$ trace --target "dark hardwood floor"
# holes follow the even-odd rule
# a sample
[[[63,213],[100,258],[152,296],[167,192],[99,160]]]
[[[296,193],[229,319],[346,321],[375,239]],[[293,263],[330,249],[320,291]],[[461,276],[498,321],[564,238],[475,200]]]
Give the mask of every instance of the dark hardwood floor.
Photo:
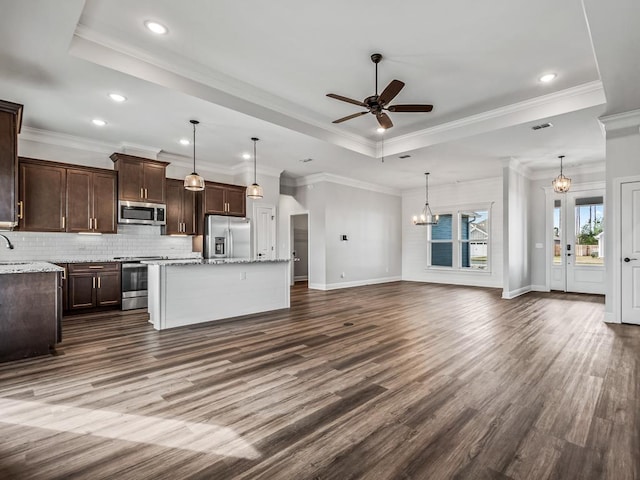
[[[64,340],[55,356],[0,364],[0,478],[23,479],[375,479],[640,479],[640,327],[603,324],[604,301],[600,296],[532,293],[509,301],[500,299],[500,290],[401,282],[326,292],[293,288],[291,309],[222,322],[157,332],[147,323],[147,314],[113,313],[64,319]]]

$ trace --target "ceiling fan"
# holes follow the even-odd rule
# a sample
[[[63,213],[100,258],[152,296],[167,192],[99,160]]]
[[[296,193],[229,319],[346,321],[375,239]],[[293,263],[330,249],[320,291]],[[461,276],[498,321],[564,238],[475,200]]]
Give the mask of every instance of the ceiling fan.
[[[332,93],[327,94],[328,97],[363,107],[369,111],[359,112],[336,120],[331,123],[341,123],[348,120],[359,117],[368,113],[375,115],[380,126],[385,129],[391,128],[393,124],[390,118],[384,111],[395,112],[431,112],[434,105],[421,104],[387,105],[401,90],[405,84],[399,80],[392,80],[379,96],[378,93],[378,64],[382,58],[381,53],[373,53],[370,58],[376,67],[375,76],[375,95],[370,96],[361,101],[356,100]]]

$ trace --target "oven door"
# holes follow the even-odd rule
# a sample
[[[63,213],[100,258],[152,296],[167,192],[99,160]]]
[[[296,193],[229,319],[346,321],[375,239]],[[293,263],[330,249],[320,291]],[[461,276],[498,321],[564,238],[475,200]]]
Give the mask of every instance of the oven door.
[[[125,298],[147,296],[147,265],[139,263],[122,263],[122,297]]]

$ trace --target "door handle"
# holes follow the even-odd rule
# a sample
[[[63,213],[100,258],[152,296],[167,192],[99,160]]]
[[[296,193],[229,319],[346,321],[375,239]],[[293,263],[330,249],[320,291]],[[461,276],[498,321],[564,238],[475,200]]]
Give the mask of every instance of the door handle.
[[[628,262],[637,260],[637,258],[632,258],[626,257],[625,256],[624,261],[628,263]]]

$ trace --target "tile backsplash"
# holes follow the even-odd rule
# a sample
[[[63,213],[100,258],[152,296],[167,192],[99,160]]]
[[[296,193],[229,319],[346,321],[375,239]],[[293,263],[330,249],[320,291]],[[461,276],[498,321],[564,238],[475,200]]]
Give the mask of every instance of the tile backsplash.
[[[202,254],[192,252],[192,237],[175,237],[161,235],[161,227],[155,226],[129,225],[118,225],[118,234],[92,235],[85,235],[66,233],[57,233],[6,231],[1,233],[9,238],[15,249],[5,248],[5,240],[0,237],[0,261],[19,261],[32,260],[60,262],[67,261],[93,261],[110,259],[114,257],[143,256],[164,256],[176,258],[198,257]]]

